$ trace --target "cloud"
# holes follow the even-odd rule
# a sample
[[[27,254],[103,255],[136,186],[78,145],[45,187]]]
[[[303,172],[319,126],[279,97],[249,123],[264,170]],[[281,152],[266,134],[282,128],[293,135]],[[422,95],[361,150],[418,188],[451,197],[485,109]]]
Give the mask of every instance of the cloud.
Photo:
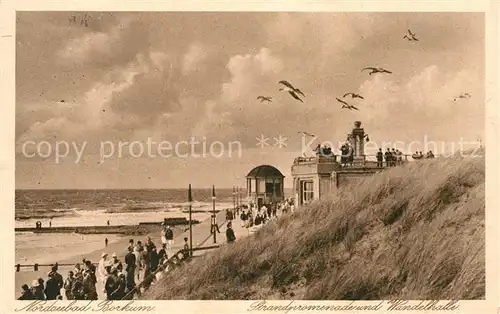
[[[481,75],[472,70],[464,69],[454,72],[446,71],[436,65],[431,65],[406,80],[395,80],[391,75],[374,75],[360,85],[358,92],[366,98],[357,102],[360,109],[358,117],[368,123],[380,123],[388,120],[387,124],[392,131],[390,136],[394,137],[412,134],[429,135],[433,134],[438,137],[451,138],[458,136],[470,135],[467,130],[462,129],[459,121],[467,116],[477,119],[484,114],[484,89]],[[453,98],[466,92],[473,95],[472,99],[454,102]]]
[[[222,86],[223,100],[230,102],[250,93],[251,91],[255,91],[255,87],[260,84],[273,81],[271,78],[275,78],[275,75],[280,73],[283,69],[284,65],[281,59],[272,55],[271,49],[266,48],[261,48],[257,54],[236,55],[230,59],[226,67],[229,71],[231,75],[231,80]]]
[[[186,75],[192,72],[197,70],[199,63],[206,59],[208,53],[206,49],[202,44],[198,43],[192,43],[189,48],[183,59],[182,71],[184,75]]]
[[[58,53],[59,57],[65,59],[70,59],[77,62],[86,59],[90,52],[95,51],[100,54],[111,54],[110,44],[113,40],[114,34],[95,32],[97,33],[92,33],[86,34],[82,37],[73,39]]]
[[[481,133],[484,125],[483,91],[484,71],[484,15],[465,13],[215,13],[123,13],[103,14],[103,18],[88,27],[67,27],[68,12],[19,13],[16,59],[16,139],[25,138],[56,139],[64,137],[104,140],[145,140],[149,137],[170,141],[187,140],[192,136],[222,141],[240,141],[245,149],[255,148],[256,138],[263,134],[271,139],[281,133],[289,139],[286,150],[298,150],[300,139],[297,131],[307,131],[333,142],[344,139],[354,120],[361,120],[373,141],[395,138],[412,138],[426,134],[448,138]],[[359,112],[341,110],[335,98],[349,92],[359,92],[366,100],[349,100],[359,105]],[[307,94],[302,104],[278,89],[277,81],[287,79]],[[368,75],[359,71],[366,66],[381,66],[394,71],[392,75]],[[416,46],[401,39],[409,27],[422,38]],[[469,101],[453,102],[453,96],[467,91],[474,96]],[[273,103],[261,103],[255,99],[258,95],[273,96]],[[266,161],[256,152],[247,163]],[[289,160],[283,160],[284,167],[289,167]]]
[[[18,137],[18,146],[28,140],[35,141],[47,140],[51,141],[58,140],[87,140],[94,135],[105,137],[106,131],[118,125],[138,123],[132,117],[122,115],[118,112],[113,112],[109,107],[115,94],[125,91],[133,85],[136,76],[149,72],[152,66],[143,56],[138,55],[135,61],[126,66],[116,69],[105,76],[102,81],[97,82],[78,99],[73,102],[55,102],[35,103],[21,108],[17,113],[18,121],[24,121],[23,131]],[[30,117],[36,117],[36,120],[26,118]]]
[[[122,36],[128,26],[129,27],[132,21],[128,18],[123,17],[119,23],[107,31],[97,31],[86,33],[79,37],[70,39],[61,50],[57,53],[58,57],[69,62],[80,62],[88,60],[91,56],[99,55],[107,58],[112,57],[115,52],[114,48],[122,38]]]

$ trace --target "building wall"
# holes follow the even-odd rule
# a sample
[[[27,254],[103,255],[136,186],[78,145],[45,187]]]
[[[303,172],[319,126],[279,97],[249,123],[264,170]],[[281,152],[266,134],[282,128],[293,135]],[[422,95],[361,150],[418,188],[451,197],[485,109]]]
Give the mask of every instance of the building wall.
[[[355,168],[332,171],[327,174],[322,172],[328,169],[320,169],[324,165],[312,163],[310,164],[305,164],[295,165],[292,168],[292,174],[294,181],[294,188],[295,204],[300,205],[300,201],[301,197],[300,192],[300,181],[310,180],[313,181],[313,185],[314,199],[318,199],[322,198],[326,195],[333,193],[340,188],[346,185],[355,183],[380,171],[382,169],[374,168]],[[324,167],[332,167],[332,165],[325,164]]]
[[[323,197],[323,196],[328,194],[331,193],[332,184],[332,180],[330,176],[326,176],[322,175],[323,176],[319,176],[319,197]]]
[[[339,188],[348,184],[355,184],[355,183],[360,181],[367,177],[374,175],[374,174],[379,171],[367,170],[366,171],[346,172],[337,172],[336,174],[337,180],[337,184],[338,188]]]
[[[292,168],[292,174],[295,176],[305,175],[316,174],[317,172],[317,164],[315,163],[305,163],[298,165],[294,165]]]

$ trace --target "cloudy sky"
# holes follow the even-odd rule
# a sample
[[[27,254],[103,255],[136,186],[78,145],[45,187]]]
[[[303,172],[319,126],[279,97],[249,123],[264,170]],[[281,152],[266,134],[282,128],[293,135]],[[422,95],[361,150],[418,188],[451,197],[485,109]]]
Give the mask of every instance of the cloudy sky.
[[[244,185],[244,175],[258,164],[275,165],[287,177],[285,186],[291,186],[290,169],[294,157],[301,155],[303,145],[299,130],[315,134],[318,138],[311,147],[323,140],[335,144],[344,140],[355,120],[361,120],[370,137],[372,145],[397,141],[407,144],[397,146],[404,151],[427,150],[422,143],[426,140],[445,143],[448,150],[463,137],[466,142],[484,138],[484,15],[480,13],[143,13],[22,12],[17,15],[16,113],[16,188],[161,188],[184,187],[190,182],[195,187]],[[360,109],[359,113],[342,110],[335,98],[353,91],[364,96],[365,100],[352,100]],[[285,79],[301,89],[306,96],[302,104],[277,88],[280,79]],[[390,69],[394,74],[369,75],[360,70],[368,65]],[[403,39],[408,27],[418,36],[420,42],[409,42]],[[455,102],[452,98],[466,92],[472,95],[471,99]],[[255,98],[260,95],[273,97],[273,103],[260,103]],[[258,147],[256,137],[269,138],[266,148]],[[59,141],[60,154],[68,156],[56,160],[55,149]],[[281,135],[286,145],[279,147],[274,138]],[[201,143],[191,146],[183,142],[192,139]],[[163,158],[157,151],[161,141],[163,146]]]

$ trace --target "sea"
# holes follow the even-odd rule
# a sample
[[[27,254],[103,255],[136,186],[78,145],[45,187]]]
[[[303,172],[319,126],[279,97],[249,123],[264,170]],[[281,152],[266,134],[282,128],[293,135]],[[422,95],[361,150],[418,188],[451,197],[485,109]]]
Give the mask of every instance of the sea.
[[[71,226],[91,226],[106,225],[108,221],[113,225],[133,225],[143,222],[158,222],[170,217],[188,217],[188,189],[146,189],[128,190],[111,189],[107,190],[15,190],[15,227],[35,227],[36,222],[40,221],[44,227]],[[85,235],[75,234],[16,232],[15,238],[16,244],[16,262],[23,264],[35,261],[39,263],[50,263],[56,255],[59,260],[71,257],[75,250],[80,254],[93,251],[95,247],[101,245],[105,237],[112,243],[120,240],[122,236],[111,234]],[[192,218],[201,221],[209,218],[213,209],[212,189],[193,189]],[[216,189],[216,209],[221,210],[233,207],[233,189]],[[244,203],[246,193],[242,191],[241,198]]]

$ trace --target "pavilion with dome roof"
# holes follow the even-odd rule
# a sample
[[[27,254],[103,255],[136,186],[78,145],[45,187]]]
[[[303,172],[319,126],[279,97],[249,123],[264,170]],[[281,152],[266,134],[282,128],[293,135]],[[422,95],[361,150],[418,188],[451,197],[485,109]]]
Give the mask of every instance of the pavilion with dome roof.
[[[268,165],[260,165],[251,170],[246,177],[247,181],[247,198],[257,204],[259,208],[264,204],[268,204],[270,201],[275,202],[284,200],[284,180],[285,176],[275,167]]]

